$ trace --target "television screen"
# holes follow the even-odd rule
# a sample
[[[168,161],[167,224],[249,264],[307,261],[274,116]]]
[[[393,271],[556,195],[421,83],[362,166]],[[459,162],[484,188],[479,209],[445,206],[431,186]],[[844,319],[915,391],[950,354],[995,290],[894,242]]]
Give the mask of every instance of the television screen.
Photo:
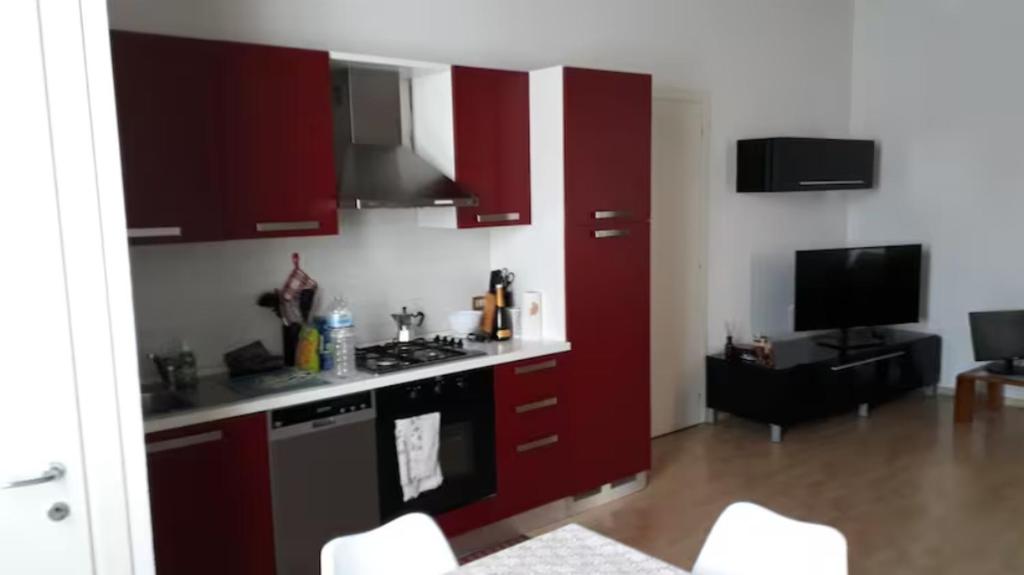
[[[889,246],[800,251],[796,252],[795,299],[795,330],[802,331],[911,323],[919,320],[922,246],[918,245]]]

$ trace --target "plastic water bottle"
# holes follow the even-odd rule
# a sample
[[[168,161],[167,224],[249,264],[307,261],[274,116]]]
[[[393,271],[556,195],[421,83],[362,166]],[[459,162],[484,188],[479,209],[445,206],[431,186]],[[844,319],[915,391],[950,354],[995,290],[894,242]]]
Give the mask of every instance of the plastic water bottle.
[[[328,308],[325,319],[328,340],[327,347],[331,352],[333,361],[332,374],[339,377],[347,377],[352,375],[356,372],[355,357],[355,334],[353,316],[346,300],[340,296],[333,299]]]

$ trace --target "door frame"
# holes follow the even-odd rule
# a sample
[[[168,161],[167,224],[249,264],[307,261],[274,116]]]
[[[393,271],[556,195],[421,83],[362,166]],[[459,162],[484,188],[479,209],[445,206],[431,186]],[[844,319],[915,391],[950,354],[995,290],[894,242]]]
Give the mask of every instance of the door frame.
[[[664,85],[654,84],[652,91],[652,100],[671,100],[699,104],[701,111],[701,130],[702,134],[699,160],[700,172],[698,176],[699,185],[698,200],[701,205],[701,212],[699,236],[701,245],[698,247],[701,263],[699,267],[700,282],[703,286],[700,305],[701,325],[700,339],[701,343],[701,354],[705,355],[709,352],[708,343],[708,300],[710,287],[708,269],[709,262],[710,176],[709,171],[711,131],[711,101],[710,94],[704,91],[684,89]],[[706,381],[701,384],[700,399],[706,405]],[[706,422],[706,408],[702,412],[702,421]],[[651,383],[653,396],[653,369]],[[652,155],[652,173],[653,171],[653,153]],[[656,436],[652,431],[652,438]]]
[[[93,559],[90,572],[146,575],[154,572],[148,493],[131,284],[109,36],[109,22],[105,0],[36,0],[42,37],[53,158],[64,261],[67,301],[80,425],[88,519]]]

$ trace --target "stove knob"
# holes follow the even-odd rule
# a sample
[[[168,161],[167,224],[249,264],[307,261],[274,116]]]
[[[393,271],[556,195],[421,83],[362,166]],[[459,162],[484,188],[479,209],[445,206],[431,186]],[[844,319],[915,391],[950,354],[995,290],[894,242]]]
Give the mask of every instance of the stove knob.
[[[435,343],[439,343],[441,341],[441,337],[439,335],[435,335],[433,339],[434,344]]]
[[[460,348],[464,348],[464,340],[460,338],[456,342],[456,347]]]
[[[441,385],[442,384],[438,383],[434,385],[434,394],[437,395],[441,395],[442,389]]]

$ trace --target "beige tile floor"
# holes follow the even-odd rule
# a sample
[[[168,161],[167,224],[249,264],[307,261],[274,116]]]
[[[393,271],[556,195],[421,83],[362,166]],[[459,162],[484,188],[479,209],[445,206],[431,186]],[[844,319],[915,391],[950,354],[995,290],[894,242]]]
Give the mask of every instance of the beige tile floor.
[[[716,516],[732,501],[754,501],[791,517],[833,525],[847,535],[852,574],[989,574],[1024,573],[1024,409],[1009,407],[998,413],[982,413],[972,426],[953,427],[951,398],[913,395],[877,408],[864,420],[853,413],[790,429],[781,444],[769,443],[767,427],[728,416],[715,425],[703,425],[655,439],[652,479],[646,490],[568,519],[689,570]]]

